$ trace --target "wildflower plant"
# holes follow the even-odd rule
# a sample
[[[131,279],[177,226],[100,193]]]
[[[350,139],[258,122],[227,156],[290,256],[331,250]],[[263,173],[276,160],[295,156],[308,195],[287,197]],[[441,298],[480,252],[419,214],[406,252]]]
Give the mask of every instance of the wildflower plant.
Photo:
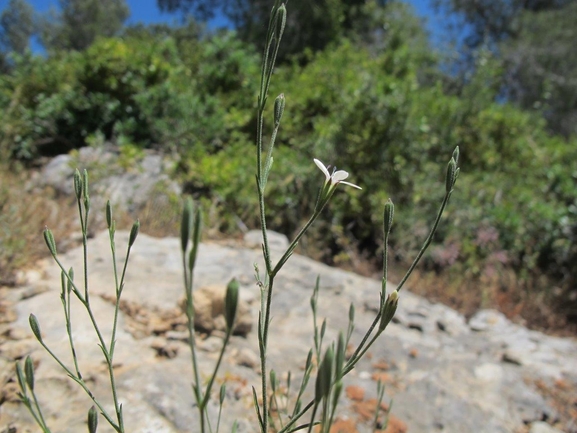
[[[313,321],[312,346],[308,353],[302,375],[298,381],[289,373],[283,387],[274,369],[269,368],[267,352],[271,325],[271,309],[276,277],[293,254],[299,242],[333,197],[339,185],[362,188],[347,181],[349,174],[343,170],[330,169],[317,159],[313,161],[324,175],[312,214],[278,260],[273,262],[268,239],[265,193],[273,162],[274,147],[287,101],[282,93],[274,101],[272,133],[266,147],[264,141],[265,111],[268,101],[268,91],[285,25],[287,12],[284,4],[276,0],[272,8],[262,63],[260,87],[257,103],[256,180],[262,235],[263,271],[255,263],[255,278],[260,291],[260,307],[257,326],[260,364],[260,385],[251,389],[260,433],[274,432],[285,433],[300,431],[328,433],[335,419],[345,376],[350,373],[384,331],[395,315],[400,299],[400,292],[432,240],[459,174],[459,149],[455,149],[447,166],[444,197],[429,234],[409,269],[393,291],[387,291],[388,243],[394,216],[394,205],[390,199],[384,204],[383,221],[383,270],[378,312],[358,343],[351,340],[355,326],[355,306],[350,304],[347,330],[339,332],[336,341],[325,342],[326,319],[319,324],[317,308],[320,282],[317,277],[310,299]],[[135,222],[130,233],[124,263],[120,273],[116,265],[115,224],[110,203],[106,205],[106,218],[110,240],[115,286],[115,309],[112,330],[108,340],[103,334],[91,307],[87,262],[87,229],[90,201],[88,190],[88,174],[75,171],[74,186],[81,226],[84,263],[81,282],[76,281],[74,270],[66,268],[59,258],[53,234],[47,227],[43,234],[49,251],[61,272],[61,299],[72,360],[72,366],[57,356],[43,338],[40,323],[32,313],[29,318],[31,330],[38,341],[70,378],[82,388],[94,404],[88,411],[88,429],[90,433],[97,432],[99,414],[118,433],[130,431],[125,425],[113,368],[120,301],[125,285],[125,276],[131,250],[139,231],[139,221]],[[216,395],[214,387],[225,352],[231,341],[239,302],[239,283],[234,279],[228,284],[224,302],[225,330],[219,355],[205,385],[200,378],[207,376],[200,371],[194,322],[194,273],[202,230],[202,210],[189,199],[184,204],[180,234],[187,323],[192,369],[192,392],[198,412],[200,432],[219,431],[223,404],[226,396],[225,384],[221,385],[218,394],[219,411],[216,420],[210,420],[208,404]],[[71,303],[75,299],[80,302],[87,312],[98,339],[107,369],[113,404],[113,412],[108,411],[86,382],[78,361],[72,330]],[[43,432],[50,432],[36,395],[33,360],[29,356],[22,365],[15,365],[21,400],[28,409]],[[373,423],[376,430],[380,404],[384,396],[384,386],[379,382],[377,389],[378,402]],[[305,400],[306,389],[312,390],[312,398]],[[349,355],[345,350],[352,344],[355,350]],[[231,430],[237,430],[234,422]]]

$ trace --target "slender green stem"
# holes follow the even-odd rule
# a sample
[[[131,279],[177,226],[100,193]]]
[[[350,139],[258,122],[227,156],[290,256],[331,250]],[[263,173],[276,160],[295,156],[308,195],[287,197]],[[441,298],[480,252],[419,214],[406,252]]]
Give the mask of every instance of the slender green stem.
[[[51,433],[50,429],[47,426],[39,416],[34,410],[31,403],[29,398],[25,395],[21,394],[22,403],[26,406],[28,410],[31,414],[44,433]]]
[[[107,345],[99,328],[97,322],[90,305],[90,301],[88,296],[88,291],[85,291],[85,297],[79,296],[80,292],[73,281],[65,270],[62,264],[58,258],[54,257],[55,261],[61,269],[67,276],[67,278],[73,288],[75,293],[85,308],[87,312],[100,344],[101,349],[104,355],[110,379],[115,409],[118,420],[118,425],[123,429],[119,432],[124,432],[123,427],[123,421],[117,394],[116,390],[113,367],[109,351]],[[86,256],[84,258],[86,262]]]
[[[229,342],[232,335],[232,328],[226,332],[226,333],[220,353],[212,375],[211,376],[206,388],[203,401],[202,403],[203,409],[207,406],[210,396],[211,390],[221,363],[227,346]]]
[[[47,426],[46,422],[41,410],[36,394],[33,390],[32,392],[33,400],[34,400],[34,404],[38,413],[38,415],[41,421],[41,425],[43,429],[50,431]]]
[[[443,213],[448,202],[452,191],[445,194],[443,201],[438,211],[435,221],[431,230],[421,249],[403,278],[397,286],[396,290],[400,291],[412,273],[419,262],[424,253],[432,241],[434,235],[437,229]]]
[[[80,371],[73,337],[72,336],[71,313],[71,304],[70,291],[66,289],[65,298],[65,303],[64,308],[66,327],[69,343],[74,364],[77,376],[80,378],[82,378]]]
[[[86,384],[82,378],[78,378],[52,351],[44,342],[40,341],[40,343],[47,352],[60,366],[67,374],[70,378],[76,382],[86,393],[93,402],[99,409],[102,414],[109,424],[119,433],[123,432],[120,428],[104,408],[95,397]]]
[[[184,281],[186,293],[186,311],[189,345],[191,349],[191,360],[195,383],[193,385],[194,389],[194,393],[200,417],[201,431],[203,433],[205,432],[205,412],[202,403],[203,398],[200,380],[200,375],[197,362],[195,333],[194,326],[194,310],[192,294],[193,282],[193,269],[189,269],[186,258],[186,253],[184,250],[182,256],[184,275]]]
[[[111,339],[110,348],[110,358],[112,363],[114,354],[116,339],[118,320],[120,305],[120,300],[124,286],[124,281],[131,250],[130,244],[127,249],[127,254],[124,262],[122,274],[119,285],[118,282],[116,264],[114,264],[114,271],[115,276],[116,292],[115,309],[114,316]],[[113,248],[113,255],[112,253],[113,262],[115,263],[116,259],[115,252]]]
[[[278,273],[286,261],[292,253],[300,240],[305,233],[318,217],[322,208],[313,213],[313,214],[307,222],[301,229],[289,246],[281,258],[280,258],[272,272],[273,278]]]
[[[292,426],[314,406],[315,401],[311,400],[305,407],[294,416],[292,418],[283,429],[282,429],[277,433],[287,433]]]

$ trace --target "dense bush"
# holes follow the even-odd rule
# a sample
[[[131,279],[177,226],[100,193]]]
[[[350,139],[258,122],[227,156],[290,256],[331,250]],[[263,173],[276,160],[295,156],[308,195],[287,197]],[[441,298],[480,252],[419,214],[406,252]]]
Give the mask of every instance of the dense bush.
[[[427,231],[442,195],[443,170],[438,168],[457,144],[461,148],[462,171],[449,216],[443,223],[423,266],[443,274],[450,264],[455,281],[469,280],[506,287],[506,272],[514,271],[516,285],[535,290],[555,284],[567,317],[576,317],[575,297],[577,246],[577,173],[570,163],[577,155],[577,142],[548,135],[542,119],[504,103],[497,103],[499,89],[492,80],[497,66],[488,61],[457,95],[447,93],[441,76],[430,67],[437,61],[405,9],[396,6],[386,18],[379,44],[364,47],[345,39],[321,52],[298,57],[300,61],[279,67],[271,94],[285,93],[287,106],[280,132],[267,199],[271,214],[283,217],[269,222],[270,227],[292,235],[301,225],[303,216],[313,209],[321,176],[311,159],[316,158],[350,172],[352,181],[364,187],[362,191],[333,200],[321,223],[309,235],[309,245],[319,236],[334,239],[329,250],[319,252],[328,260],[346,260],[354,245],[367,257],[378,257],[380,211],[389,195],[397,205],[398,219],[391,239],[395,258],[401,261],[411,260]],[[85,52],[63,53],[47,58],[25,56],[18,59],[12,73],[0,76],[0,109],[2,113],[2,148],[17,158],[32,159],[38,154],[59,152],[82,146],[98,135],[121,144],[177,151],[181,157],[179,166],[188,190],[208,202],[212,225],[228,232],[242,225],[256,226],[250,215],[254,215],[253,143],[259,55],[249,46],[242,45],[231,31],[203,39],[182,39],[140,31],[120,39],[100,39]]]

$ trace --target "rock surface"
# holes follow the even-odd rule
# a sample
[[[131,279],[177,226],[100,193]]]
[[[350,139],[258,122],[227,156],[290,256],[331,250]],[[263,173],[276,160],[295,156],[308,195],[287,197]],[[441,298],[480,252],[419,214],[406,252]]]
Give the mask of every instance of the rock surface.
[[[403,289],[396,318],[361,363],[347,376],[338,423],[342,432],[368,432],[374,411],[377,379],[386,384],[386,403],[394,398],[389,432],[469,432],[484,433],[544,431],[553,425],[560,431],[577,432],[576,423],[562,418],[549,393],[559,387],[569,391],[574,405],[577,379],[577,342],[573,339],[551,337],[513,324],[497,311],[482,310],[469,320],[447,307],[429,302]],[[179,304],[183,296],[179,239],[157,239],[141,234],[136,241],[129,263],[116,338],[115,368],[128,431],[136,433],[199,432],[192,393],[190,352],[186,344],[186,321]],[[28,275],[28,283],[13,289],[3,289],[1,296],[6,305],[12,305],[13,321],[0,322],[0,432],[39,431],[23,406],[17,402],[13,362],[30,354],[36,364],[36,388],[48,422],[54,432],[72,433],[86,431],[86,414],[91,402],[38,345],[27,325],[30,312],[37,315],[45,342],[67,362],[71,363],[60,300],[60,273],[54,262],[46,260]],[[312,319],[309,302],[316,277],[320,275],[319,318],[327,317],[327,342],[335,338],[339,329],[347,330],[349,303],[356,305],[356,327],[351,341],[358,343],[373,319],[379,300],[380,282],[329,267],[295,254],[277,277],[273,304],[268,365],[282,378],[290,370],[298,378],[312,342]],[[195,276],[195,288],[224,287],[234,276],[241,282],[241,299],[253,321],[258,317],[259,291],[254,278],[254,262],[264,269],[258,244],[252,237],[245,246],[231,247],[208,242],[200,247]],[[239,432],[257,432],[250,386],[258,386],[259,368],[256,324],[242,335],[233,337],[218,378],[227,382],[227,397],[221,429],[228,432],[234,419],[239,420]],[[101,233],[89,241],[88,263],[91,300],[102,334],[110,340],[113,308],[114,284],[107,233]],[[86,313],[76,304],[72,310],[74,335],[82,373],[94,391],[108,406],[111,402],[102,356]],[[199,333],[199,363],[202,371],[210,371],[219,353],[221,340],[218,330],[208,335],[206,330]],[[77,281],[82,281],[81,249],[72,250],[59,258],[66,268],[74,266]],[[119,231],[116,242],[118,253],[124,250],[129,234]],[[112,431],[100,417],[99,432]],[[218,408],[215,403],[208,408],[215,416]]]

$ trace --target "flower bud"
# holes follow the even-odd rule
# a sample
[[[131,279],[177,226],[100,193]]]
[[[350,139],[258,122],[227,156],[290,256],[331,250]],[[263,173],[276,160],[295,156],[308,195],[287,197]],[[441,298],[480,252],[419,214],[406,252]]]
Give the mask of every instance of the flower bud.
[[[225,318],[227,329],[227,331],[231,331],[233,328],[234,322],[237,312],[239,289],[240,285],[237,279],[233,278],[227,286],[226,294],[225,299]]]
[[[34,368],[32,360],[30,356],[27,356],[25,360],[25,377],[28,387],[32,392],[34,389]]]
[[[16,364],[16,374],[19,386],[21,390],[23,395],[26,395],[26,387],[25,385],[26,381],[24,375],[24,374],[20,365],[17,361]]]
[[[84,206],[86,210],[86,212],[89,212],[90,208],[90,198],[88,194],[86,194],[84,200]]]
[[[274,107],[274,120],[275,126],[279,126],[283,113],[284,113],[285,103],[286,102],[284,94],[280,94],[275,100]]]
[[[379,326],[379,330],[382,332],[393,318],[397,309],[398,301],[398,293],[395,289],[388,297],[383,307],[381,319]]]
[[[219,399],[220,405],[222,405],[225,399],[226,395],[226,385],[227,384],[223,383],[220,388],[219,395]]]
[[[106,204],[106,215],[107,227],[110,229],[112,225],[112,210],[110,202],[110,200],[108,200]]]
[[[89,409],[88,414],[88,427],[89,433],[96,433],[97,429],[98,421],[98,412],[97,412],[95,407],[93,406]]]
[[[51,230],[46,227],[43,233],[45,242],[50,252],[53,256],[57,255],[56,245],[54,237],[51,231]]]
[[[82,175],[82,190],[85,200],[88,198],[88,173],[86,169],[84,169]]]
[[[69,278],[67,278],[67,291],[71,291],[73,287],[72,283],[74,280],[74,272],[72,267],[71,267],[68,272]]]
[[[453,188],[455,181],[457,168],[455,160],[452,157],[448,164],[447,168],[446,181],[446,193],[450,193]]]
[[[274,394],[276,390],[277,380],[276,373],[274,369],[271,369],[270,374],[270,379],[271,389],[273,393]]]
[[[134,243],[138,234],[140,226],[140,224],[139,220],[136,220],[132,226],[129,238],[129,247],[133,247],[132,246]]]
[[[74,188],[76,197],[79,201],[82,197],[83,191],[83,185],[81,175],[77,168],[74,173]]]
[[[193,203],[191,198],[188,198],[185,203],[183,208],[181,224],[181,248],[183,252],[186,252],[188,244],[190,237],[190,233],[192,228],[193,208]]]
[[[276,16],[276,28],[275,26],[276,34],[277,44],[279,43],[281,39],[285,29],[287,12],[284,3],[278,8]]]
[[[317,377],[315,387],[315,400],[317,403],[320,402],[323,397],[327,397],[329,395],[332,376],[333,363],[334,355],[332,347],[329,347],[325,353],[325,355],[320,365],[317,373]]]
[[[390,198],[389,198],[386,203],[384,209],[384,227],[383,225],[384,234],[385,238],[387,238],[390,232],[392,225],[394,214],[394,205]]]
[[[335,375],[338,381],[342,378],[342,372],[344,364],[345,358],[345,353],[346,349],[345,340],[343,333],[339,331],[336,354],[335,371]]]
[[[452,159],[454,159],[456,164],[458,165],[459,161],[460,151],[459,146],[456,146],[456,147],[453,152],[452,157]]]
[[[39,342],[42,342],[42,337],[39,324],[37,319],[35,315],[34,314],[30,314],[29,318],[29,322],[32,332]]]

